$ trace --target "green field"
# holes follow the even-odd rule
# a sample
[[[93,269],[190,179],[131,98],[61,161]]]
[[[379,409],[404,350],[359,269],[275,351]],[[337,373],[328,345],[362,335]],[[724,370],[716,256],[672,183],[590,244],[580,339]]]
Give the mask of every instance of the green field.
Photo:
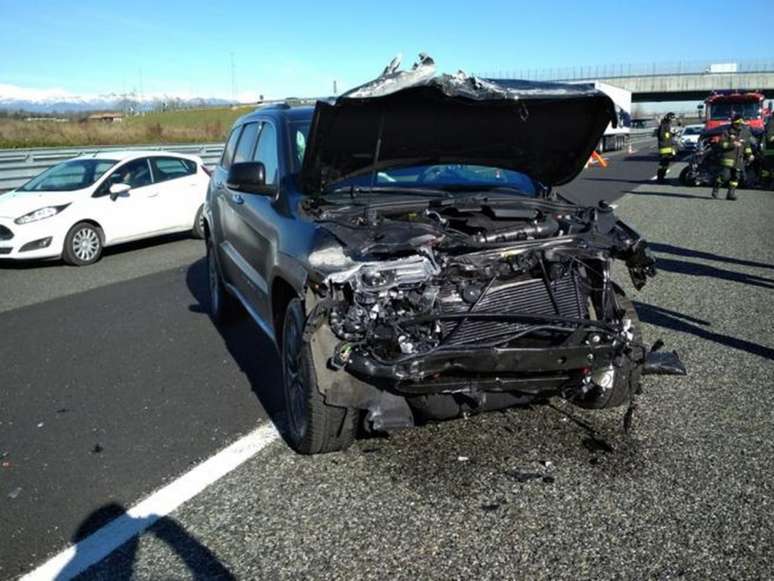
[[[0,118],[0,148],[14,148],[98,145],[121,145],[220,142],[224,140],[228,131],[235,120],[253,109],[253,105],[230,108],[216,108],[181,110],[149,113],[141,116],[129,117],[120,122],[73,120],[64,121],[44,120],[26,121],[22,119]]]

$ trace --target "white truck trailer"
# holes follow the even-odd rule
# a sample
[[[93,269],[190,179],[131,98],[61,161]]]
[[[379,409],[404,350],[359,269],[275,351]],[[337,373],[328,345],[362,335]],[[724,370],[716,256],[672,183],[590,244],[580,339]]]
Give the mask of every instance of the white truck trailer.
[[[631,127],[631,92],[627,90],[602,82],[594,81],[592,86],[608,95],[613,101],[615,105],[618,118],[618,122],[616,128],[609,124],[605,131],[598,147],[598,151],[603,152],[621,150],[629,146]]]

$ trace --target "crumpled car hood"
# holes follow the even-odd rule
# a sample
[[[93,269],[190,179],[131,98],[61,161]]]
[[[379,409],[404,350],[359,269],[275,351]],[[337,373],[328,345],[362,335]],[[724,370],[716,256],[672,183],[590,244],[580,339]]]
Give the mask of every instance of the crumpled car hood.
[[[421,61],[408,71],[398,71],[394,60],[378,78],[344,94],[332,103],[320,101],[316,104],[301,173],[302,188],[310,194],[342,178],[400,166],[424,164],[469,164],[498,167],[522,172],[549,187],[568,183],[580,173],[609,123],[616,123],[615,106],[607,95],[588,86],[520,81],[496,83],[460,73],[436,76],[432,59],[420,54]]]

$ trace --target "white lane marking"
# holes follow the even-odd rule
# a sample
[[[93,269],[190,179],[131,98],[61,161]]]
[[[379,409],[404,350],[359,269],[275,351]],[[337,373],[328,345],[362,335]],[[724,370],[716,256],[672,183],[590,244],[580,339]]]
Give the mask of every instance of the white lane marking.
[[[73,578],[109,555],[124,543],[140,533],[252,457],[261,450],[279,438],[279,434],[272,423],[264,424],[192,469],[174,481],[155,492],[131,508],[127,512],[76,544],[69,547],[21,578],[22,581],[56,580],[61,581]]]

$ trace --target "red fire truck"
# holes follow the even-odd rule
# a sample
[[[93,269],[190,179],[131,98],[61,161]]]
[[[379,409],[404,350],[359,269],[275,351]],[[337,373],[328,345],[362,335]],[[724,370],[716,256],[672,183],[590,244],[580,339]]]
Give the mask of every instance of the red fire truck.
[[[741,90],[737,91],[715,91],[705,101],[705,130],[709,130],[722,125],[728,124],[734,115],[740,114],[751,128],[755,130],[762,130],[768,111],[764,107],[764,96],[761,92]]]

